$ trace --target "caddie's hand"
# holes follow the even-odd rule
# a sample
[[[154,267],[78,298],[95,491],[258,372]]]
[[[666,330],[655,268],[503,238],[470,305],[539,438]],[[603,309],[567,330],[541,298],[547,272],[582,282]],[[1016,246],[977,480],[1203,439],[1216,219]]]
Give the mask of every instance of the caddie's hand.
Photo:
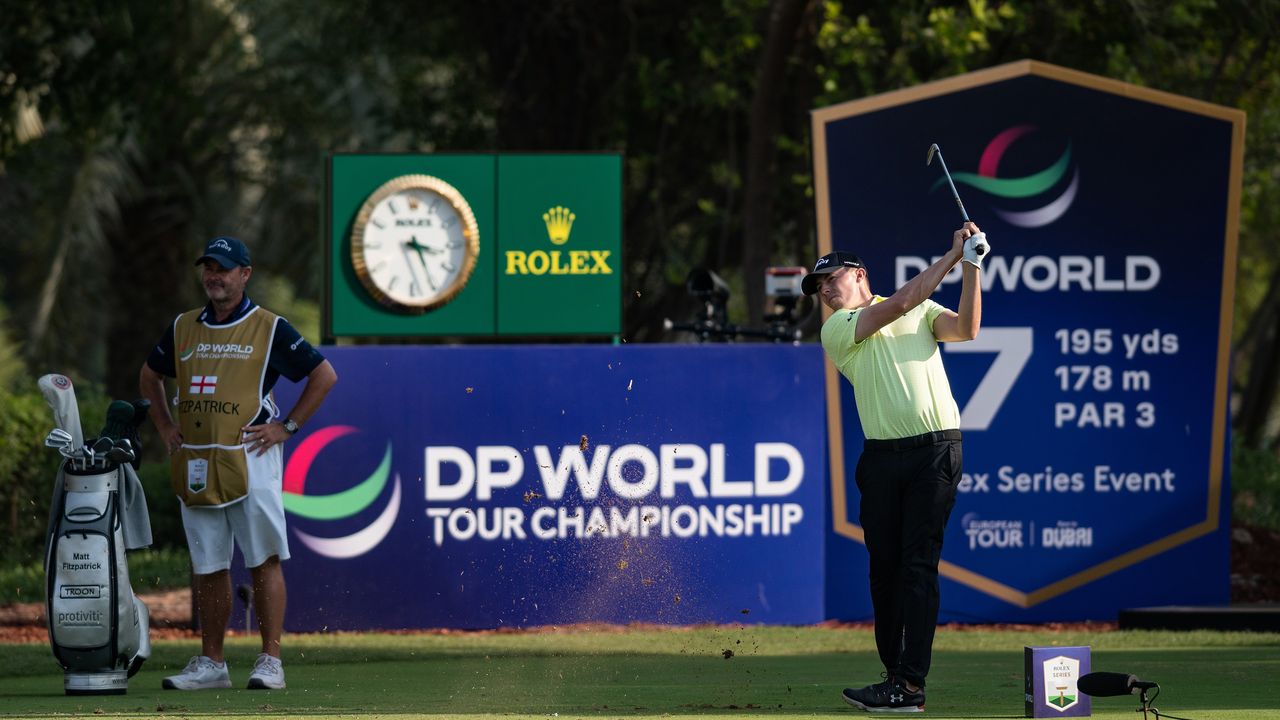
[[[972,235],[965,241],[962,260],[981,270],[981,264],[990,251],[990,246],[984,233],[980,232],[976,234]]]
[[[184,438],[178,425],[172,422],[158,430],[168,454],[172,454],[181,448]]]
[[[281,422],[268,422],[262,424],[246,426],[241,429],[244,435],[243,441],[247,451],[256,453],[259,457],[273,446],[282,443],[291,436]]]

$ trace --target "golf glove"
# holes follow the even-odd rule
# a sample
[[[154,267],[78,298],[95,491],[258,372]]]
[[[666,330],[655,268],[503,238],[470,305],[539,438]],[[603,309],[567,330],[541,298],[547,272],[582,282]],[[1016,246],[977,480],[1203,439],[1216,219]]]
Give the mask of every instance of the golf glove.
[[[963,251],[962,260],[980,269],[982,261],[991,250],[984,231],[967,238],[963,246]]]

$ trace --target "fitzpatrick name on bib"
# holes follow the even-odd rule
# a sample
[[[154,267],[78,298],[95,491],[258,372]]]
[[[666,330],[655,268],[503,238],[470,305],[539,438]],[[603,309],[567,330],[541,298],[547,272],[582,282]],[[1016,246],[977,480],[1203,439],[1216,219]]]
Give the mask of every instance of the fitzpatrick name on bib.
[[[204,459],[192,459],[187,462],[187,480],[186,484],[189,491],[193,493],[198,493],[202,491],[207,487],[208,473],[208,461]]]

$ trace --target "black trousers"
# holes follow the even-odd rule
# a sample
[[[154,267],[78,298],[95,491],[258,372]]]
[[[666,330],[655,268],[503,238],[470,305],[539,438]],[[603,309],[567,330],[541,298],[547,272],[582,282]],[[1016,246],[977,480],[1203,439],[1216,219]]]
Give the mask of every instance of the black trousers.
[[[868,440],[857,465],[856,482],[861,494],[860,521],[870,558],[870,587],[875,617],[875,637],[880,658],[888,673],[923,687],[928,673],[939,607],[938,565],[940,560],[945,525],[954,506],[962,467],[962,450],[959,430],[936,432],[899,440]]]

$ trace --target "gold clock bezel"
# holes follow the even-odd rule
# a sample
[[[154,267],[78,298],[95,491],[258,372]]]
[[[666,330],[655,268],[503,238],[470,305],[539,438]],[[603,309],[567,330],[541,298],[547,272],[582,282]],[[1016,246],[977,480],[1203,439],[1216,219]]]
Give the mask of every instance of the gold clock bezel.
[[[363,203],[355,219],[351,239],[351,257],[352,269],[369,295],[382,306],[406,313],[421,314],[441,307],[452,301],[463,290],[474,270],[480,250],[478,225],[473,211],[463,195],[453,186],[440,178],[423,174],[409,174],[396,177],[379,186]],[[451,205],[464,225],[462,229],[465,242],[463,266],[453,282],[441,292],[421,303],[405,302],[391,297],[374,282],[364,257],[364,241],[366,229],[373,211],[383,199],[408,189],[421,189],[438,195]]]

